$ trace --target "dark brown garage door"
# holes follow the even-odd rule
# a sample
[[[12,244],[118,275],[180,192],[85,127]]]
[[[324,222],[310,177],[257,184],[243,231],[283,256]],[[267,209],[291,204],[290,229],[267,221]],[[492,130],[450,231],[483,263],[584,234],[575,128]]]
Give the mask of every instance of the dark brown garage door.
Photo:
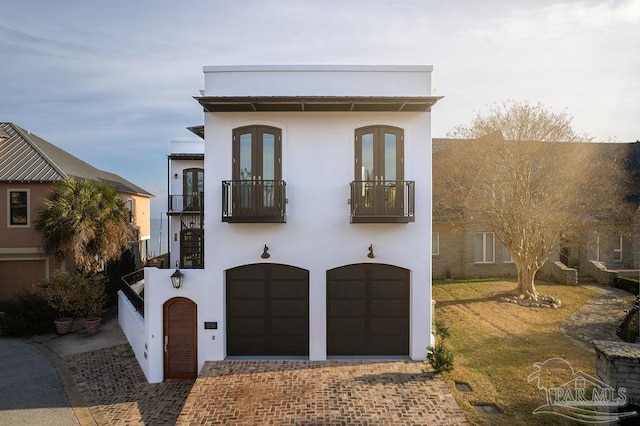
[[[292,355],[309,356],[309,274],[307,270],[285,265],[273,264],[253,264],[227,270],[226,278],[227,342],[227,355],[232,356]]]
[[[389,265],[371,264],[356,264],[333,269],[327,272],[327,355],[409,355],[409,270]]]

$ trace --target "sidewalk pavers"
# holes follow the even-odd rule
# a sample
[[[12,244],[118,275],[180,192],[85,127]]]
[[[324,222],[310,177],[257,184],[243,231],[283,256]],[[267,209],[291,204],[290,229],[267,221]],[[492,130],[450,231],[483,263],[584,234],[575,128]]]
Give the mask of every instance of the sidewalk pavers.
[[[468,424],[466,419],[444,382],[425,372],[423,363],[410,361],[392,361],[338,360],[332,361],[216,361],[206,362],[178,418],[178,425],[207,424],[331,425],[364,425],[368,424],[409,425],[415,424],[454,425]]]
[[[596,295],[579,308],[562,323],[560,327],[562,333],[570,337],[580,344],[594,351],[592,342],[598,340],[620,341],[615,332],[627,313],[632,307],[635,301],[635,296],[628,292],[613,287],[594,284],[586,284],[582,286],[595,290]]]

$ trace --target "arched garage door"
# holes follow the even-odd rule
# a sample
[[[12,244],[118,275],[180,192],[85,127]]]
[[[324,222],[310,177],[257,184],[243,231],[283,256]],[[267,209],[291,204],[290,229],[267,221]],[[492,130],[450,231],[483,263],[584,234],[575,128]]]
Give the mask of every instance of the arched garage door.
[[[226,270],[227,356],[273,356],[290,355],[309,356],[309,274],[307,270],[290,266],[277,264],[253,264]]]
[[[389,265],[377,264],[354,264],[327,271],[327,355],[409,355],[409,270]]]

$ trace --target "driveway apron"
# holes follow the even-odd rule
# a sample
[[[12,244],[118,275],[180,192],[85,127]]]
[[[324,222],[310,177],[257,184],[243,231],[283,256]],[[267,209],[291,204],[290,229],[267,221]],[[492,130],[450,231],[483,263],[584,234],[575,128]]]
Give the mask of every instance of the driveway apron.
[[[18,339],[0,338],[0,425],[29,425],[60,426],[79,425],[71,407],[56,370],[47,356],[33,346]]]

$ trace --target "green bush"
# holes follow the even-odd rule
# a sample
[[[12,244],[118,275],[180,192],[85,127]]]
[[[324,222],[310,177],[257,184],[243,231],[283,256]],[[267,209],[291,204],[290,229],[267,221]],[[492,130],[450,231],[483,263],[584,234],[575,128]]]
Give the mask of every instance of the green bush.
[[[0,334],[13,337],[22,337],[46,333],[52,330],[54,320],[57,316],[56,310],[50,307],[46,300],[41,294],[32,292],[22,292],[17,294],[12,298],[6,301],[0,302],[0,312],[5,313],[0,320]]]
[[[50,279],[42,284],[44,298],[50,307],[56,310],[59,318],[69,318],[70,315],[77,314],[83,294],[83,289],[84,277],[78,274],[74,274],[64,271],[55,271]]]
[[[450,331],[443,321],[435,320],[436,346],[429,346],[427,349],[427,359],[430,363],[436,372],[440,373],[441,372],[451,371],[453,368],[454,360],[454,356],[450,349],[443,344],[444,340],[450,336]]]
[[[445,346],[441,344],[434,347],[432,346],[428,346],[428,351],[427,358],[436,372],[444,372],[453,370],[454,358],[453,353]]]

